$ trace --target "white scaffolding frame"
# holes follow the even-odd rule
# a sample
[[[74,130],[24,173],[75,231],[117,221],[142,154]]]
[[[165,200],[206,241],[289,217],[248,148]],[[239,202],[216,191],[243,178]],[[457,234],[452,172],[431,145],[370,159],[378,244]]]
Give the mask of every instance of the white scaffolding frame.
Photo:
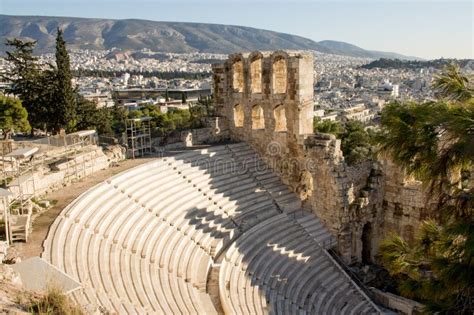
[[[27,147],[23,148],[17,149],[7,154],[3,157],[3,163],[9,162],[11,167],[10,171],[5,164],[3,168],[4,176],[4,186],[10,188],[16,189],[17,187],[18,195],[13,194],[13,198],[10,202],[10,209],[14,203],[18,202],[20,214],[24,215],[25,205],[29,203],[31,199],[35,196],[36,191],[34,177],[34,165],[35,154],[40,150],[36,147]],[[11,179],[10,183],[7,182]]]
[[[97,144],[97,136],[95,130],[84,130],[69,134],[65,134],[52,136],[30,141],[1,141],[1,161],[3,165],[1,172],[3,177],[0,181],[4,186],[3,190],[11,194],[2,200],[4,207],[8,213],[4,213],[6,224],[5,228],[8,232],[7,238],[10,243],[15,240],[22,240],[27,241],[29,228],[31,217],[31,200],[36,194],[36,182],[34,176],[35,170],[40,167],[66,159],[65,181],[77,180],[86,175],[87,167],[87,163],[90,163],[92,158],[83,157],[79,162],[78,155],[90,144]],[[62,148],[53,156],[48,156],[47,152],[53,148]],[[72,166],[70,161],[74,161]],[[0,199],[2,195],[0,191]]]
[[[127,146],[128,156],[134,159],[138,156],[143,156],[147,154],[151,154],[152,150],[151,135],[151,119],[153,118],[146,116],[148,117],[131,118],[127,120],[127,126],[126,130],[127,140]]]
[[[4,222],[5,240],[8,246],[11,245],[11,241],[10,218],[10,207],[9,198],[11,198],[13,194],[7,190],[2,188],[0,188],[0,197],[2,201],[1,203],[3,208],[3,220]]]

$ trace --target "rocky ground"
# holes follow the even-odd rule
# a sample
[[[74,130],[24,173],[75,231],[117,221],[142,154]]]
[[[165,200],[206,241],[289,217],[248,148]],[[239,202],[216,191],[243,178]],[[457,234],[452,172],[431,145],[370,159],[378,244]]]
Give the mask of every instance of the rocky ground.
[[[22,287],[22,283],[20,278],[18,274],[14,272],[12,268],[7,265],[0,265],[0,314],[29,314],[29,312],[26,312],[21,305],[23,299],[24,300],[29,299],[30,296],[34,295],[34,293],[24,291]]]

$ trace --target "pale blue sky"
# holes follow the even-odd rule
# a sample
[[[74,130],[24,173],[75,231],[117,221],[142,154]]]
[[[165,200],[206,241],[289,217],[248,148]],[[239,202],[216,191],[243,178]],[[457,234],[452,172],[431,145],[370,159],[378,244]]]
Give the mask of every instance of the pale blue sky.
[[[461,58],[474,58],[474,9],[472,0],[457,1],[419,0],[406,1],[398,0],[347,0],[343,1],[275,0],[271,1],[229,0],[168,0],[0,0],[0,13],[15,15],[41,15],[109,18],[136,18],[160,21],[172,21],[197,22],[242,25],[300,35],[317,41],[327,39],[345,41],[367,49],[389,51],[426,58],[452,57]]]

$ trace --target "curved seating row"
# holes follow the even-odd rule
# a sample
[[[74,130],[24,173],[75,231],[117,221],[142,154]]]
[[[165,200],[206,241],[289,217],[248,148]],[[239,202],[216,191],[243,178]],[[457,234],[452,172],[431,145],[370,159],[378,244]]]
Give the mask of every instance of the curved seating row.
[[[136,198],[135,192],[142,183],[138,182],[125,188],[115,187],[109,182],[101,184],[84,194],[68,207],[52,226],[45,247],[43,257],[81,282],[86,289],[77,296],[83,296],[81,303],[96,303],[105,309],[119,313],[173,313],[194,314],[214,311],[208,296],[202,294],[206,284],[206,278],[211,262],[209,254],[177,228],[178,221],[165,217],[166,207],[147,207]],[[185,196],[186,191],[173,190],[181,179],[170,173],[162,177],[163,185],[165,180],[176,185],[163,190],[173,192],[175,197]],[[166,169],[162,161],[148,164],[148,172],[151,176],[150,167],[160,174]],[[182,199],[172,198],[169,204],[170,209],[176,209]]]
[[[348,301],[360,301],[345,290],[334,295],[333,291],[348,284],[342,280],[336,289],[322,285],[322,281],[338,273],[327,260],[323,260],[318,246],[330,238],[330,234],[313,215],[295,214],[301,206],[299,199],[270,171],[247,144],[231,144],[184,152],[173,156],[160,158],[117,175],[85,192],[64,209],[50,228],[41,256],[80,282],[84,288],[72,295],[80,305],[96,305],[109,312],[135,314],[212,314],[217,312],[206,289],[211,267],[224,256],[219,276],[219,297],[225,310],[231,313],[260,313],[277,310],[293,312],[299,310],[318,311],[330,303],[327,310],[331,312],[347,301],[346,310],[353,306]],[[299,271],[304,269],[315,279],[303,288]],[[314,273],[321,269],[324,274]],[[361,311],[367,306],[361,304]]]
[[[219,276],[219,294],[221,298],[221,303],[226,314],[301,314],[373,314],[378,312],[367,299],[359,293],[357,289],[341,271],[333,265],[332,261],[325,255],[324,251],[302,226],[290,218],[286,212],[258,224],[246,232],[229,247],[221,264]]]

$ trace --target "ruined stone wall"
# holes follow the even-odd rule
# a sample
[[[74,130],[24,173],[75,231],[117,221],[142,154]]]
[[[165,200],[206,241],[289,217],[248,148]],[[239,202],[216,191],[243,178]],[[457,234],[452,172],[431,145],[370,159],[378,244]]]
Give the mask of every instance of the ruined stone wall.
[[[405,180],[405,174],[394,165],[385,160],[368,162],[353,166],[346,165],[340,146],[340,141],[331,135],[313,133],[313,56],[307,53],[278,51],[274,52],[257,52],[231,55],[223,65],[214,65],[214,100],[223,125],[227,127],[229,137],[234,140],[248,142],[277,174],[300,196],[306,209],[315,213],[338,238],[338,250],[347,262],[356,260],[370,262],[375,260],[381,240],[393,231],[412,239],[417,226],[424,217],[422,211],[424,194],[420,183]]]
[[[313,189],[309,202],[311,210],[327,225],[338,238],[338,249],[342,257],[348,262],[362,259],[364,255],[364,247],[366,247],[364,261],[369,262],[374,261],[380,239],[376,236],[383,234],[383,220],[382,195],[380,191],[382,184],[382,177],[376,163],[369,161],[353,166],[348,166],[345,162],[340,146],[340,141],[331,135],[316,134],[306,138],[304,150],[307,161],[308,169],[311,173],[313,178]],[[363,238],[364,230],[370,227],[369,234],[365,245]]]
[[[383,189],[384,189],[382,206],[384,211],[384,232],[388,233],[395,232],[400,235],[409,242],[413,242],[419,225],[421,221],[428,219],[431,213],[427,209],[432,208],[427,199],[427,195],[426,188],[422,186],[421,182],[407,176],[404,171],[395,165],[388,159],[383,159],[382,163],[381,161],[384,176],[383,181]]]
[[[277,139],[285,143],[289,137],[294,138],[302,134],[312,134],[313,78],[312,72],[313,62],[311,54],[279,52],[265,53],[256,52],[249,54],[239,54],[231,55],[228,61],[222,66],[214,66],[214,91],[215,101],[219,114],[228,119],[231,136],[235,139],[247,141],[259,145],[266,140],[270,141]],[[274,71],[278,72],[278,75],[274,75]]]
[[[222,125],[227,125],[231,139],[250,143],[271,166],[281,175],[284,182],[296,188],[301,175],[304,154],[299,144],[302,140],[301,135],[312,134],[313,110],[313,59],[310,53],[276,51],[278,52],[257,52],[231,55],[223,65],[214,66],[214,99],[218,113],[227,121],[222,121]]]

